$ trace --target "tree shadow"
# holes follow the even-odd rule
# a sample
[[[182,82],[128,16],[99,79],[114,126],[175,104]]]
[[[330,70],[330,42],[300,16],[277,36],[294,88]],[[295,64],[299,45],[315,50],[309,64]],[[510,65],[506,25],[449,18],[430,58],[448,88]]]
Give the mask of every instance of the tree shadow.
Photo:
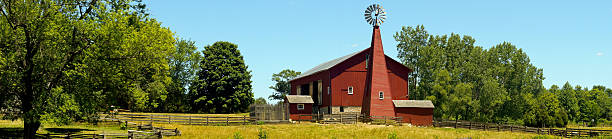
[[[22,128],[0,128],[0,138],[18,138],[22,137],[22,133],[24,129]]]
[[[76,128],[46,128],[44,129],[48,131],[48,132],[64,134],[67,133],[76,133],[84,131],[95,131],[90,129]]]

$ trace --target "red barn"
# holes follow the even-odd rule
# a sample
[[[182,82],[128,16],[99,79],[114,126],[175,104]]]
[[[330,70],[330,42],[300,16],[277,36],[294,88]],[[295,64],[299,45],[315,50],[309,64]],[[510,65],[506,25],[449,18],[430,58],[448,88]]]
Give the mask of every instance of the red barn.
[[[310,96],[314,103],[312,105],[312,114],[330,114],[353,113],[359,113],[372,116],[407,116],[413,121],[423,120],[428,122],[421,125],[427,125],[431,124],[432,114],[429,110],[433,111],[433,107],[419,107],[419,109],[430,109],[424,111],[412,109],[411,103],[402,103],[400,108],[395,102],[399,103],[404,101],[393,101],[396,100],[408,100],[409,96],[408,79],[408,74],[413,70],[384,54],[379,27],[374,25],[372,37],[371,47],[321,64],[307,71],[290,81],[291,87],[291,91],[287,98],[298,96]],[[290,115],[297,111],[297,107],[289,107]],[[421,119],[428,116],[428,119]],[[432,101],[423,101],[430,103]]]

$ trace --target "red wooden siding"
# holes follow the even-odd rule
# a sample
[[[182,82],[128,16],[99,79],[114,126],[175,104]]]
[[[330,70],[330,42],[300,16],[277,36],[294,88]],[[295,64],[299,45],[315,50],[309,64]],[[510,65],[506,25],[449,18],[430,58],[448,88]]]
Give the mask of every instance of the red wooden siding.
[[[317,73],[298,79],[294,80],[290,82],[291,86],[291,90],[290,95],[297,95],[297,86],[299,85],[308,84],[311,82],[315,82],[319,80],[323,81],[322,82],[322,103],[321,107],[325,107],[329,106],[330,97],[327,93],[327,87],[330,86],[329,73],[328,71],[322,71],[318,73]],[[318,103],[317,100],[312,100],[316,103]],[[300,92],[303,93],[309,93],[307,92]],[[312,89],[316,89],[318,88],[314,88]]]
[[[362,112],[372,116],[394,116],[395,114],[393,107],[392,98],[392,93],[390,85],[386,61],[383,49],[379,27],[375,26],[373,31],[372,40],[372,50],[370,55],[371,65],[368,65],[370,69],[368,71],[369,85],[369,100],[363,105],[369,105],[369,107],[361,108],[367,110]],[[379,99],[379,92],[383,91],[384,99]]]
[[[408,75],[411,71],[410,69],[392,59],[393,58],[387,57],[386,58],[387,68],[389,72],[389,79],[391,90],[393,91],[392,98],[394,100],[407,100],[408,98],[408,85],[407,81],[408,79]]]
[[[305,117],[302,117],[298,115],[307,114],[312,114],[313,107],[312,109],[313,104],[304,104],[304,109],[302,110],[298,110],[297,107],[297,103],[290,103],[289,105],[290,119],[295,120],[301,119],[302,120],[309,120],[313,118],[309,116]]]
[[[402,117],[403,122],[407,123],[411,123],[412,125],[427,126],[428,126],[432,125],[433,117],[433,108],[395,108],[396,116],[398,117]]]

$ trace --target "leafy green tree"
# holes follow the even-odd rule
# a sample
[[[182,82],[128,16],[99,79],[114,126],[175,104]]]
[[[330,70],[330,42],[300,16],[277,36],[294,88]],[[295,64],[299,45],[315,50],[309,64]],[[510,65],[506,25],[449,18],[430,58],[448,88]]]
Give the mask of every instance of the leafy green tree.
[[[527,55],[520,49],[510,43],[504,42],[487,49],[474,45],[475,40],[471,37],[452,33],[448,35],[429,35],[422,25],[415,27],[403,27],[394,37],[398,44],[398,57],[402,63],[416,70],[409,77],[411,92],[410,99],[428,99],[433,101],[436,109],[433,115],[437,118],[448,118],[456,112],[452,109],[458,102],[465,103],[472,102],[468,104],[462,104],[468,106],[470,112],[465,115],[461,115],[462,119],[473,119],[485,122],[514,122],[521,123],[525,113],[531,108],[531,99],[540,92],[544,91],[542,84],[543,72],[531,64]],[[468,92],[462,89],[452,89],[463,83],[471,84],[471,101],[459,101],[457,93]],[[454,98],[456,102],[450,101]]]
[[[465,120],[469,120],[471,119],[467,119],[471,109],[469,109],[473,107],[472,94],[472,90],[473,86],[471,84],[467,83],[459,83],[453,88],[454,92],[449,97],[449,105],[452,106],[449,110],[450,114],[449,118],[454,117],[456,121],[460,119]]]
[[[261,97],[260,97],[256,99],[255,100],[255,104],[268,104],[265,98]]]
[[[576,93],[576,91],[581,91],[581,89],[577,90],[572,89],[575,88],[568,83],[570,82],[566,82],[563,86],[561,90],[560,89],[559,99],[563,108],[568,111],[568,116],[571,121],[575,121],[581,119],[580,116],[581,115],[579,110],[580,108],[578,105],[578,97]]]
[[[193,84],[194,88],[190,90],[190,95],[192,106],[192,111],[211,113],[224,113],[247,112],[248,106],[254,102],[252,90],[250,70],[248,71],[237,45],[227,42],[220,41],[205,47],[203,54],[203,59],[200,63],[200,70],[197,74],[198,77]]]
[[[196,78],[196,73],[200,70],[199,63],[201,60],[201,55],[196,46],[194,41],[179,39],[175,45],[176,49],[175,53],[170,56],[169,64],[170,68],[170,77],[172,78],[172,82],[168,87],[168,98],[166,102],[164,100],[162,109],[157,110],[160,112],[187,112],[190,106],[187,99],[187,95],[186,95],[191,84]]]
[[[568,117],[565,111],[561,105],[559,100],[555,94],[548,92],[544,92],[539,95],[535,104],[530,110],[534,111],[535,115],[534,119],[526,119],[526,125],[540,127],[553,127],[555,126],[560,127],[564,127],[568,122]]]
[[[0,1],[0,54],[2,65],[0,71],[0,91],[4,97],[13,100],[3,100],[3,104],[10,103],[23,112],[20,116],[24,122],[24,138],[33,138],[42,121],[63,124],[76,120],[95,120],[95,113],[104,107],[100,100],[119,100],[114,102],[126,102],[121,100],[132,100],[131,96],[138,96],[147,103],[129,103],[154,105],[158,102],[164,100],[164,85],[170,81],[166,74],[168,68],[157,64],[167,65],[166,56],[172,51],[174,39],[171,32],[166,28],[162,28],[159,23],[139,11],[144,10],[144,5],[138,1],[109,1],[103,0],[81,1],[34,0],[36,1]]]
[[[286,69],[278,73],[272,75],[272,81],[276,82],[275,85],[269,87],[269,88],[274,90],[273,94],[268,97],[269,99],[274,100],[282,101],[285,97],[285,96],[289,94],[291,90],[291,86],[289,82],[292,79],[296,77],[301,74],[301,72],[297,72],[289,69]]]

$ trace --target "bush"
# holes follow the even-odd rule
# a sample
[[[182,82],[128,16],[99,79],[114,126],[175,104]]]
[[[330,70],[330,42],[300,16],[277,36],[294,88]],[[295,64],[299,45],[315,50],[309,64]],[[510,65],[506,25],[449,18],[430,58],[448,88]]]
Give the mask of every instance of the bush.
[[[256,124],[259,125],[263,125],[265,123],[262,121],[257,121]]]
[[[388,135],[388,139],[398,139],[398,135],[394,132],[392,132]]]
[[[267,132],[265,130],[261,129],[260,129],[258,134],[258,138],[261,139],[267,139]]]
[[[125,122],[121,122],[120,127],[121,130],[126,130],[127,128],[127,124]]]
[[[241,132],[235,132],[233,138],[234,139],[244,139],[244,137],[239,133]]]

